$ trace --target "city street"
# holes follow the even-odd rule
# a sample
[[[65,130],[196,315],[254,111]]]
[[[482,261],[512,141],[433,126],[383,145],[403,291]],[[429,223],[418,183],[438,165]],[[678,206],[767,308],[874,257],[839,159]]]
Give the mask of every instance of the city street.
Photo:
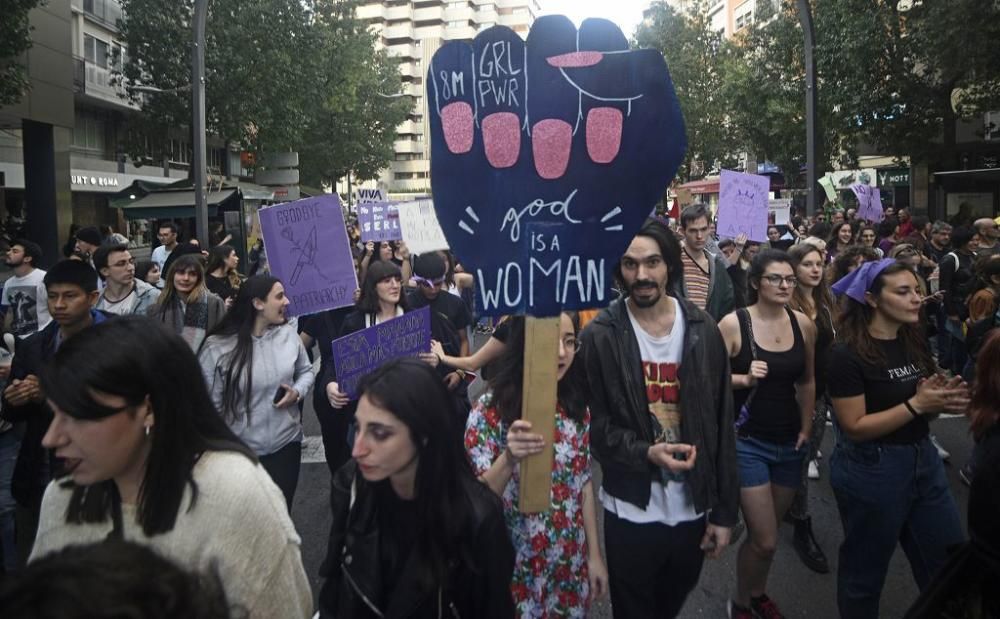
[[[786,616],[814,619],[832,619],[837,617],[835,593],[836,583],[837,548],[843,536],[835,501],[829,483],[828,455],[832,452],[832,428],[828,428],[822,450],[824,457],[820,462],[821,480],[811,482],[810,508],[816,534],[830,561],[831,574],[818,575],[803,566],[792,548],[792,526],[784,525],[781,530],[781,540],[770,577],[769,595],[776,601]],[[330,521],[329,510],[329,474],[323,459],[318,423],[309,405],[305,413],[307,447],[304,451],[301,475],[292,515],[302,540],[302,556],[315,596],[321,583],[317,572],[325,555]],[[688,599],[681,618],[707,617],[718,618],[726,616],[726,601],[735,588],[735,550],[729,549],[719,561],[706,562],[699,585]],[[946,467],[953,493],[965,519],[968,489],[958,478],[958,469],[968,458],[971,448],[966,419],[959,417],[942,418],[932,424],[932,431],[951,453],[951,464]],[[897,551],[889,572],[882,599],[881,617],[901,617],[918,595],[903,552]],[[610,604],[605,600],[594,607],[590,616],[600,618],[611,617]],[[595,480],[599,479],[600,471],[595,462]]]

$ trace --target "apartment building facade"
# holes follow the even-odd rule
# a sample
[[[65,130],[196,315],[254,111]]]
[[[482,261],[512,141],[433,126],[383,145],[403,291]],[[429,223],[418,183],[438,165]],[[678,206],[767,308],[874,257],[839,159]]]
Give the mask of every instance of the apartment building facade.
[[[33,139],[24,121],[42,120],[53,125],[55,133],[55,198],[62,216],[56,227],[61,238],[67,234],[69,221],[83,226],[109,224],[130,235],[137,245],[147,244],[150,236],[142,225],[128,226],[109,202],[111,197],[138,181],[162,185],[186,178],[191,162],[190,132],[181,126],[166,146],[167,155],[156,161],[148,159],[139,167],[122,151],[130,120],[139,110],[139,106],[122,97],[123,91],[113,80],[114,70],[120,69],[128,53],[118,34],[122,11],[119,0],[52,0],[32,12],[33,46],[26,61],[33,86],[20,105],[0,110],[0,217],[14,216],[26,218],[34,238],[42,237],[46,211],[33,204],[39,190],[31,188],[32,164],[24,146],[31,150]],[[219,177],[229,170],[239,170],[239,153],[230,153],[221,141],[213,139],[207,153],[208,174]],[[46,105],[59,107],[60,115],[39,115],[38,110]]]
[[[379,36],[379,45],[391,55],[401,59],[400,70],[404,84],[402,93],[412,101],[411,114],[397,129],[393,160],[377,182],[378,188],[385,190],[392,199],[406,199],[430,195],[430,132],[425,89],[425,74],[435,51],[447,40],[472,40],[478,32],[495,25],[508,26],[524,38],[540,11],[537,0],[384,0],[361,4],[356,15],[366,21]]]

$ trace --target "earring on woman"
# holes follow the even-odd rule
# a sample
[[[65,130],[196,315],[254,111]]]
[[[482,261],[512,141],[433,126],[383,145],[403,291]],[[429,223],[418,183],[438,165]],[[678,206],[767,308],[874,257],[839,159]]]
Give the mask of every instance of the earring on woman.
[[[147,426],[149,425],[145,426],[145,436],[148,437],[149,437],[151,430],[151,426]]]

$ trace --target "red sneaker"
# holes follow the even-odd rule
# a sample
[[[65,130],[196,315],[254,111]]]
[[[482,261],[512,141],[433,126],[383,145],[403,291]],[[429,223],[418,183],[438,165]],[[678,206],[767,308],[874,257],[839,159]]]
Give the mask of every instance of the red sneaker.
[[[756,616],[762,619],[784,619],[784,618],[777,606],[766,594],[760,596],[751,598],[751,607]]]

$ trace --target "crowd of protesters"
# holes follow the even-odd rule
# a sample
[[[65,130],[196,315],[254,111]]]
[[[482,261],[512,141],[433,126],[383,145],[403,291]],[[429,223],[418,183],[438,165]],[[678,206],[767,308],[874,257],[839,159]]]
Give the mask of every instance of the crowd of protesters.
[[[255,245],[248,279],[226,238],[207,250],[179,240],[177,224],[163,221],[151,260],[137,264],[126,241],[92,227],[76,230],[65,259],[42,271],[43,252],[33,241],[16,240],[6,254],[10,277],[0,302],[15,350],[0,365],[4,386],[0,426],[0,545],[3,555],[0,607],[20,616],[96,617],[91,597],[100,596],[135,616],[312,617],[317,597],[319,617],[585,617],[594,600],[609,594],[615,617],[674,617],[698,583],[704,563],[739,543],[727,612],[735,618],[783,616],[767,585],[783,520],[794,525],[793,548],[805,566],[822,574],[832,570],[808,512],[810,484],[820,477],[821,444],[829,420],[835,433],[828,472],[844,532],[837,563],[836,603],[843,618],[878,618],[882,589],[896,546],[902,547],[922,595],[913,607],[928,617],[956,598],[997,611],[995,592],[968,601],[971,588],[995,575],[1000,378],[1000,232],[994,219],[956,227],[901,210],[873,226],[838,208],[768,227],[765,243],[716,236],[710,208],[691,204],[675,222],[648,219],[613,269],[617,297],[606,309],[560,315],[553,436],[540,435],[523,416],[525,323],[521,316],[503,319],[478,350],[470,344],[476,324],[472,279],[449,251],[411,255],[404,242],[365,243],[350,229],[359,283],[353,306],[290,319],[283,283],[268,273],[262,247]],[[291,515],[303,444],[302,405],[311,392],[329,467],[332,523],[318,592],[311,591]],[[331,341],[428,306],[432,349],[416,357],[390,361],[363,380],[352,398],[338,380]],[[961,475],[972,486],[968,542],[943,469],[949,455],[931,433],[932,420],[942,413],[969,415],[975,448]],[[521,462],[553,446],[550,508],[534,515],[519,512]],[[487,386],[480,398],[470,400],[469,383],[479,376]],[[592,454],[601,471],[599,488],[592,476]]]

